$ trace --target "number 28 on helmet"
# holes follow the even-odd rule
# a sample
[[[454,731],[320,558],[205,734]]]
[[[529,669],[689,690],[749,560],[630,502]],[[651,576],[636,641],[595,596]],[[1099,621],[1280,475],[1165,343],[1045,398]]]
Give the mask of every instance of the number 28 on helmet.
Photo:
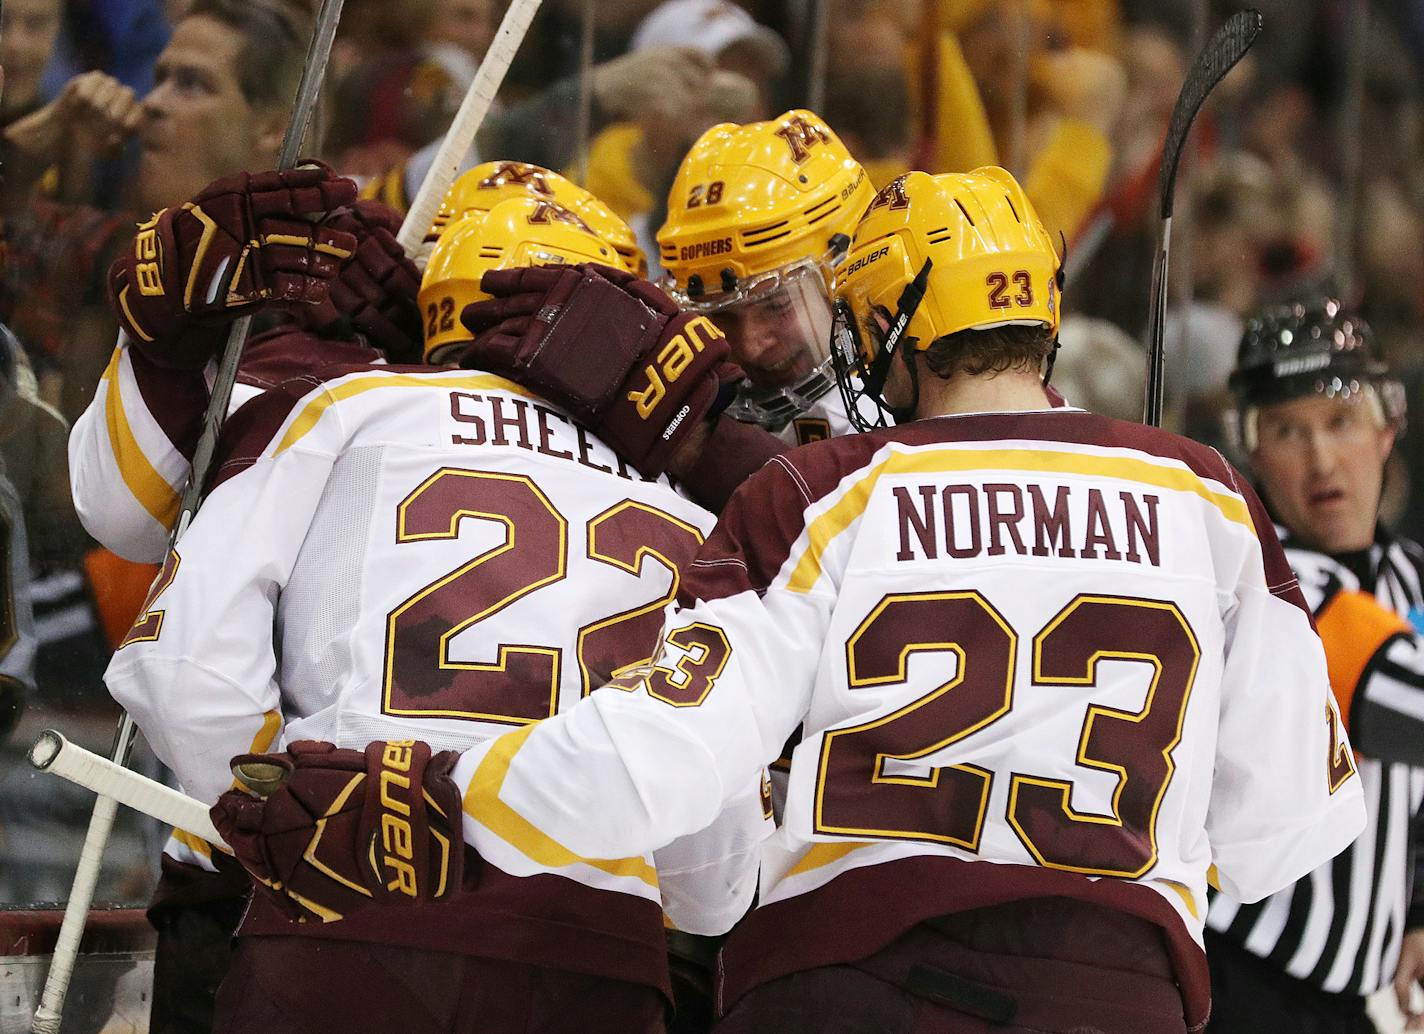
[[[966,174],[909,173],[891,182],[877,194],[855,230],[851,250],[837,276],[833,359],[850,420],[863,430],[910,418],[912,407],[898,409],[884,400],[883,391],[892,361],[906,349],[925,351],[938,339],[960,332],[1014,325],[1039,325],[1056,335],[1061,305],[1060,261],[1052,241],[1019,183],[1003,168],[983,167]]]

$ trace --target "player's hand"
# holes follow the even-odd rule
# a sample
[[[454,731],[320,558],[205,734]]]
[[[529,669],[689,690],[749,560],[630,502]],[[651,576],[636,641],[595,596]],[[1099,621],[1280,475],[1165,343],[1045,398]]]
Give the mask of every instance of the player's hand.
[[[258,887],[294,919],[338,920],[369,903],[417,903],[450,897],[461,889],[464,852],[461,793],[449,775],[460,755],[452,750],[432,754],[429,744],[419,741],[375,741],[363,751],[338,748],[328,742],[296,741],[282,754],[240,756],[232,760],[238,779],[251,778],[243,766],[273,766],[286,776],[265,800],[236,789],[223,794],[211,811],[213,822]]]
[[[230,320],[265,303],[293,307],[323,302],[342,262],[351,256],[357,241],[351,233],[312,223],[311,218],[354,201],[356,186],[321,164],[283,172],[242,173],[215,181],[188,202],[161,210],[140,226],[132,248],[112,265],[109,272],[110,297],[115,313],[133,344],[160,365],[178,368],[201,368],[221,346]]]
[[[726,405],[743,373],[729,361],[730,348],[725,337],[707,317],[682,313],[664,291],[627,273],[592,263],[490,271],[480,284],[493,298],[466,306],[461,319],[475,337],[461,358],[461,366],[495,372],[519,382],[565,410],[599,436],[647,477],[659,475],[699,425]]]
[[[1424,979],[1424,929],[1416,929],[1406,933],[1402,941],[1399,961],[1393,983],[1399,1010],[1406,1018],[1405,1031],[1424,1031],[1424,1014],[1413,1007],[1413,991]]]
[[[422,355],[422,325],[417,298],[421,275],[396,238],[402,221],[398,213],[378,201],[362,199],[331,213],[322,224],[325,230],[350,233],[356,242],[354,255],[342,264],[323,301],[296,310],[299,323],[320,336],[347,338],[357,331],[395,363],[420,363]]]

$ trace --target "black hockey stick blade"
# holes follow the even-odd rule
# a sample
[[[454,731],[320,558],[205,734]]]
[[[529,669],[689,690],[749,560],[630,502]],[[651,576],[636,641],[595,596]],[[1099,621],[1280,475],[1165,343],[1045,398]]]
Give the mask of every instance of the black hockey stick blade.
[[[1255,9],[1247,9],[1232,15],[1222,26],[1195,59],[1184,82],[1172,114],[1164,142],[1159,182],[1160,209],[1162,218],[1171,218],[1176,173],[1185,142],[1195,118],[1212,90],[1243,57],[1253,44],[1261,31],[1263,15]]]
[[[1153,272],[1148,325],[1147,367],[1144,394],[1144,424],[1160,426],[1163,403],[1164,355],[1164,336],[1168,286],[1168,263],[1171,239],[1171,227],[1177,170],[1191,126],[1209,94],[1251,47],[1261,31],[1262,17],[1258,10],[1248,9],[1237,13],[1227,20],[1193,62],[1177,100],[1164,141],[1159,180],[1159,197],[1162,226]]]

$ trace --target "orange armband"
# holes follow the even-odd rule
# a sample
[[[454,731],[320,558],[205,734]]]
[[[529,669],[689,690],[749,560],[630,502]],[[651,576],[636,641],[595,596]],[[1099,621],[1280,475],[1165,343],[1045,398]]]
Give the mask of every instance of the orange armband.
[[[1357,590],[1341,590],[1331,597],[1316,616],[1316,625],[1325,650],[1329,680],[1348,730],[1352,701],[1362,676],[1373,657],[1388,640],[1401,633],[1412,631],[1412,626],[1401,616],[1380,604],[1372,595]]]

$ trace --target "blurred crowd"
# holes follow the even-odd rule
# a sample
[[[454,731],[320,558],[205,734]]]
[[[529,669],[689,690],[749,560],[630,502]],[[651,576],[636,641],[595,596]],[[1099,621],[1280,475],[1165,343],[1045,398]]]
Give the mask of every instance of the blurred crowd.
[[[906,170],[959,171],[996,163],[1013,170],[1064,249],[1068,277],[1057,383],[1073,402],[1118,417],[1139,416],[1150,271],[1158,226],[1156,185],[1162,137],[1191,55],[1238,3],[1192,0],[545,0],[468,161],[515,158],[560,170],[592,191],[633,227],[658,276],[656,237],[678,162],[706,128],[808,106],[826,118],[879,187]],[[315,16],[312,0],[5,0],[0,28],[0,238],[4,251],[0,346],[0,458],[23,533],[6,541],[24,552],[13,580],[38,646],[30,694],[46,708],[108,714],[99,674],[141,599],[153,571],[99,550],[78,525],[69,497],[64,437],[99,385],[117,335],[104,283],[109,264],[142,219],[228,173],[273,167]],[[1174,230],[1167,390],[1170,425],[1222,446],[1226,383],[1245,315],[1264,304],[1327,288],[1364,313],[1412,394],[1424,385],[1419,283],[1424,282],[1419,70],[1424,60],[1424,7],[1401,0],[1257,0],[1267,28],[1258,47],[1212,98],[1184,159]],[[318,117],[303,151],[358,179],[364,192],[404,210],[497,32],[503,0],[347,0]],[[1407,535],[1424,536],[1423,453],[1410,431],[1392,463],[1386,512]],[[0,731],[19,709],[0,692]]]

